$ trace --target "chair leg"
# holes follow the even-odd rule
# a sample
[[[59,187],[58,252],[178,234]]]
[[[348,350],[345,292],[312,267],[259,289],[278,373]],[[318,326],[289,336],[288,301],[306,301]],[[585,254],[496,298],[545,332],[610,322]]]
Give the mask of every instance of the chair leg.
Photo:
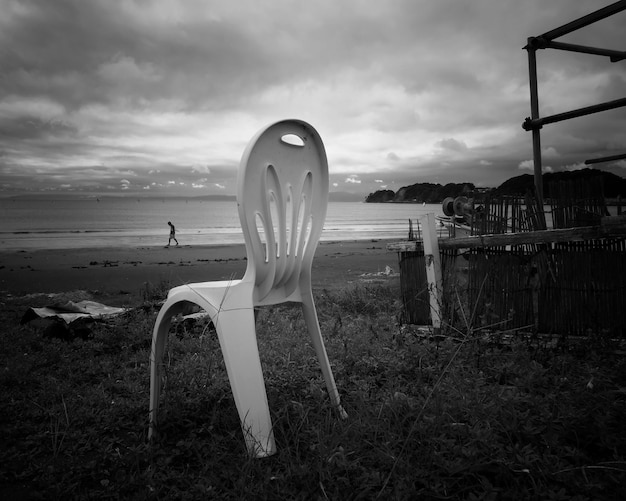
[[[221,310],[213,320],[216,328],[235,402],[240,418],[246,444],[249,454],[253,457],[263,457],[271,455],[276,452],[274,437],[256,336],[254,315],[254,311],[252,307],[244,309]]]
[[[348,415],[341,405],[340,398],[325,348],[313,299],[312,294],[303,294],[303,299],[302,304],[304,319],[306,324],[322,370],[331,402],[338,412],[342,419],[346,419]]]
[[[184,307],[184,303],[165,304],[161,309],[157,317],[153,331],[153,336],[150,356],[151,370],[150,393],[149,420],[149,425],[148,438],[151,439],[154,435],[158,419],[158,411],[161,386],[161,364],[168,335],[171,322],[171,318],[182,311]]]

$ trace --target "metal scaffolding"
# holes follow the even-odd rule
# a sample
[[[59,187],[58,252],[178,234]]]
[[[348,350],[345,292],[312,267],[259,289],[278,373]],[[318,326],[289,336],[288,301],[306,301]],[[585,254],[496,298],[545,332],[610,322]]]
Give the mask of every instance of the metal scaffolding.
[[[541,118],[539,112],[536,54],[537,50],[549,48],[609,57],[611,62],[617,62],[626,59],[626,52],[585,46],[553,41],[557,38],[572,32],[622,11],[626,10],[626,0],[621,0],[610,5],[536,37],[529,37],[524,48],[528,54],[530,91],[531,117],[527,117],[522,125],[525,130],[532,132],[534,176],[536,195],[539,206],[543,206],[542,162],[541,151],[540,130],[544,125],[626,106],[626,98],[619,99],[566,112]],[[590,160],[585,163],[595,163],[615,158],[606,156],[605,159]]]

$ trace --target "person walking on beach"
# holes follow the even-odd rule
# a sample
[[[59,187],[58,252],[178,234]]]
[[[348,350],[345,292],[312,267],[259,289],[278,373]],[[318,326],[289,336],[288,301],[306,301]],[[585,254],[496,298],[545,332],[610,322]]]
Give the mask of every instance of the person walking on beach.
[[[167,224],[170,226],[170,231],[169,238],[167,246],[168,248],[170,245],[172,240],[175,240],[177,247],[179,244],[175,236],[175,227],[169,220]]]

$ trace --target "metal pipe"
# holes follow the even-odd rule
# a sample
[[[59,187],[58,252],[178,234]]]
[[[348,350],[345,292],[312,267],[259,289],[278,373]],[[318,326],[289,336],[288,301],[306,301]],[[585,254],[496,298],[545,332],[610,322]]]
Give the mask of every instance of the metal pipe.
[[[621,0],[605,7],[566,24],[543,34],[539,37],[549,41],[574,31],[605,18],[613,15],[626,9],[626,0]]]
[[[526,130],[536,130],[541,128],[546,124],[554,123],[569,119],[596,113],[613,109],[626,106],[626,98],[621,98],[616,100],[603,103],[586,107],[541,118],[527,118],[521,126]]]
[[[549,48],[574,52],[591,54],[610,57],[610,62],[617,62],[626,59],[626,52],[585,46],[574,44],[572,44],[552,41],[548,41],[544,43],[539,42],[539,45],[544,45],[538,48]]]
[[[614,160],[626,159],[626,154],[621,154],[617,155],[609,156],[585,160],[584,164],[588,165],[605,162],[616,161]]]
[[[539,128],[532,130],[533,158],[534,174],[535,194],[540,208],[543,207],[543,190],[542,167],[541,144]],[[527,47],[528,56],[530,93],[531,114],[531,118],[535,120],[539,119],[539,107],[536,52],[529,39],[529,43]],[[530,120],[528,117],[526,120]]]

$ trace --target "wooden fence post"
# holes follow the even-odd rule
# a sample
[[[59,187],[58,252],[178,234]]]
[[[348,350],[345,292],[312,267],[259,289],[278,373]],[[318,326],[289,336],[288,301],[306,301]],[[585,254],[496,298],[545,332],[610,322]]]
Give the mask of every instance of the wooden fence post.
[[[422,230],[426,271],[430,302],[430,308],[433,330],[437,334],[441,327],[442,283],[442,277],[441,262],[436,228],[435,217],[433,213],[429,213],[419,217]]]

